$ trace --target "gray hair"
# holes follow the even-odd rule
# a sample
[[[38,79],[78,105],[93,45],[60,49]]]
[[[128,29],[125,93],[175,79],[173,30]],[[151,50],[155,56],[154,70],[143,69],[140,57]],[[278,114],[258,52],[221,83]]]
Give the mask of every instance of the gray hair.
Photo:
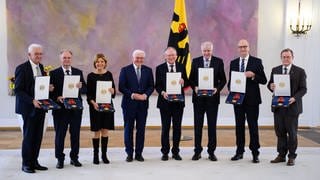
[[[207,47],[210,47],[211,50],[213,50],[213,43],[209,41],[204,41],[206,42],[201,43],[201,50],[202,50]]]
[[[34,43],[33,43],[29,45],[28,48],[28,53],[31,53],[33,49],[38,48],[43,49],[42,45]]]
[[[139,54],[143,54],[144,58],[145,56],[145,52],[143,50],[137,49],[133,51],[132,56],[133,58],[137,56]]]

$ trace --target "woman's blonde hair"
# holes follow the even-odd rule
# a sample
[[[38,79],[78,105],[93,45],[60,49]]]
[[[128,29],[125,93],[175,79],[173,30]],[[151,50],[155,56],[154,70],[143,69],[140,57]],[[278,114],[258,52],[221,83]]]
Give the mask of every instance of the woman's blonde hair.
[[[99,53],[94,56],[94,60],[93,64],[94,68],[96,68],[96,64],[98,60],[98,59],[102,58],[100,59],[103,59],[106,65],[105,68],[107,67],[107,59],[103,53]]]

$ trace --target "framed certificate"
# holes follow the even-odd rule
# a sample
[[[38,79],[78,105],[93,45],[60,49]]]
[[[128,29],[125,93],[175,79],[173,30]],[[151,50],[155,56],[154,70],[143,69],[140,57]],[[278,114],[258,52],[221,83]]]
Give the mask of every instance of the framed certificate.
[[[49,90],[50,76],[36,76],[35,79],[35,84],[34,95],[35,95],[34,99],[38,100],[45,99],[49,99]]]
[[[275,96],[291,96],[290,85],[290,76],[287,74],[277,74],[273,75],[273,77],[275,86],[274,93]]]
[[[80,89],[76,87],[76,84],[80,82],[80,76],[78,75],[67,75],[69,76],[64,76],[63,91],[62,97],[63,96],[65,98],[78,98],[79,90]]]
[[[184,98],[182,94],[181,93],[181,84],[179,82],[181,78],[181,72],[177,72],[173,73],[172,72],[168,72],[166,75],[166,91],[168,95],[168,101],[184,101]]]
[[[110,88],[112,88],[112,81],[97,81],[96,88],[96,103],[106,103],[111,104],[111,98],[112,96],[110,92],[109,91]]]
[[[198,71],[198,90],[197,95],[200,96],[211,96],[213,95],[214,83],[214,69],[212,68],[199,68]]]
[[[230,90],[232,92],[234,92],[245,93],[246,87],[246,79],[247,79],[244,72],[240,72],[232,71],[231,73]]]

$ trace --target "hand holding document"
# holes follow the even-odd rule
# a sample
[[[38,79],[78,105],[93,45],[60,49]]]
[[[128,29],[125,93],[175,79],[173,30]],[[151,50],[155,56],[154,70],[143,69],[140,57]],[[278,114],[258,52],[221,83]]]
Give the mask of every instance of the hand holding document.
[[[97,81],[96,90],[96,102],[98,105],[98,111],[105,112],[114,112],[114,109],[111,101],[112,95],[109,89],[112,88],[112,81]]]
[[[169,71],[166,75],[166,92],[168,95],[168,101],[184,101],[184,99],[181,93],[181,84],[179,83],[181,79],[181,72],[176,72],[174,73],[170,72],[169,74]]]
[[[242,104],[244,99],[246,88],[246,78],[247,78],[244,72],[239,72],[233,71],[231,72],[230,87],[230,92],[226,100],[226,103],[231,104]]]
[[[49,94],[50,84],[49,86],[50,80],[50,76],[36,76],[35,83],[35,90],[34,88],[35,99],[38,100],[40,107],[45,110],[54,109],[60,109],[61,107],[50,99],[49,98]]]
[[[198,71],[198,86],[197,95],[200,96],[212,96],[214,93],[214,69],[212,68],[199,68]]]
[[[290,97],[291,95],[290,80],[290,76],[287,74],[275,74],[274,76],[273,74],[274,84],[274,95],[272,101],[272,106],[275,107],[288,107],[290,103],[289,102]]]
[[[64,76],[63,91],[62,95],[64,99],[63,100],[64,105],[66,109],[83,109],[82,103],[83,102],[78,99],[79,90],[80,76],[78,75],[67,75],[69,76]]]

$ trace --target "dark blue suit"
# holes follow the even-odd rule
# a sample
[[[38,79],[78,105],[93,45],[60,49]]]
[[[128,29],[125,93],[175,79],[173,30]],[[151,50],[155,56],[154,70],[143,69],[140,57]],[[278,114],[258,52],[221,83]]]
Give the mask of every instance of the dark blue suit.
[[[160,110],[162,128],[161,135],[161,146],[162,144],[161,152],[164,154],[168,154],[170,150],[169,136],[171,121],[173,126],[173,141],[172,154],[179,154],[179,146],[181,135],[181,125],[183,113],[183,110],[185,106],[185,102],[170,102],[164,98],[161,92],[166,90],[166,76],[169,71],[167,63],[166,62],[156,67],[156,79],[155,88],[159,95],[158,97],[157,106]],[[181,72],[181,77],[184,81],[184,86],[188,86],[186,71],[183,65],[179,63],[175,63],[176,72]],[[181,92],[184,97],[184,91],[182,86],[181,88]]]
[[[245,71],[252,71],[255,75],[254,79],[250,78],[246,78],[246,88],[244,100],[242,105],[234,105],[234,109],[236,124],[236,139],[237,149],[236,154],[244,154],[245,138],[245,120],[247,119],[249,129],[250,137],[250,142],[249,147],[254,156],[260,155],[258,149],[260,148],[259,139],[258,126],[259,108],[259,104],[261,104],[261,98],[259,84],[266,84],[267,82],[266,76],[264,72],[264,68],[262,64],[262,60],[258,58],[254,57],[250,55],[247,64]],[[231,61],[230,66],[229,76],[231,80],[231,71],[239,71],[239,65],[240,57]],[[230,90],[230,79],[228,83],[228,87]]]
[[[200,154],[203,149],[201,144],[202,140],[202,132],[204,120],[204,114],[208,115],[207,116],[208,136],[208,143],[207,148],[208,146],[207,152],[211,155],[213,154],[216,148],[217,141],[216,134],[216,127],[217,121],[218,109],[220,102],[220,92],[226,84],[226,78],[224,70],[224,64],[222,59],[212,55],[209,68],[214,68],[214,81],[213,83],[215,88],[217,88],[217,92],[211,97],[198,97],[195,91],[193,93],[192,99],[194,110],[194,127],[195,141],[194,139],[195,148],[194,150],[196,154]],[[191,73],[189,79],[190,79],[190,83],[193,89],[194,90],[197,85],[198,87],[198,74],[199,68],[204,68],[204,63],[203,56],[193,59],[192,64],[192,68]]]
[[[71,110],[65,109],[63,103],[57,102],[63,108],[52,111],[54,123],[54,127],[56,132],[55,137],[55,157],[60,161],[64,161],[65,155],[63,152],[66,133],[69,125],[70,139],[71,148],[70,157],[73,161],[78,159],[79,149],[80,130],[82,117],[82,110],[76,109],[78,110]],[[51,82],[54,86],[54,90],[51,94],[51,99],[57,101],[58,96],[62,96],[63,90],[63,84],[65,75],[62,66],[50,72]],[[83,76],[82,71],[78,69],[72,67],[71,69],[72,75],[80,75],[80,80],[82,83],[82,87],[79,92],[78,97],[82,102],[81,93],[85,93],[86,85]]]
[[[141,78],[139,83],[133,64],[127,66],[122,68],[120,73],[119,80],[119,90],[123,95],[121,106],[123,111],[124,123],[124,138],[125,142],[126,152],[129,156],[133,156],[133,134],[134,124],[136,121],[136,145],[135,151],[136,155],[141,155],[144,147],[145,129],[147,114],[149,103],[148,98],[144,101],[133,100],[131,97],[132,93],[145,94],[149,97],[154,90],[154,81],[153,76],[152,69],[144,65],[141,66]]]
[[[15,71],[15,84],[16,104],[16,108],[15,110],[17,114],[21,114],[23,119],[23,130],[22,153],[22,166],[28,166],[32,168],[38,163],[37,161],[39,154],[43,133],[43,128],[45,116],[45,111],[41,109],[35,108],[33,104],[34,94],[34,89],[35,83],[34,76],[31,64],[28,59],[28,61],[18,66]],[[44,74],[43,65],[39,64],[40,69],[43,75]]]

